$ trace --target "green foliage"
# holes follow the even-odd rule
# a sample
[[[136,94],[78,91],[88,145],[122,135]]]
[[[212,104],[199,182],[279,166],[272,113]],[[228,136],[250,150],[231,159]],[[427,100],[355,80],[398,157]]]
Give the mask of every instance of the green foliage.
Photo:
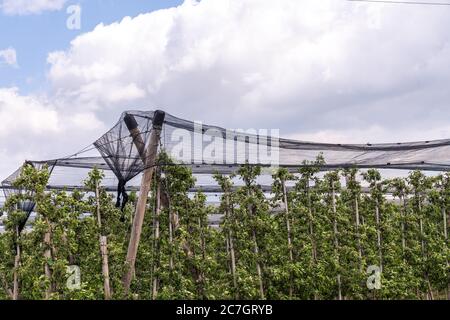
[[[189,168],[173,164],[165,153],[161,153],[152,183],[136,263],[136,270],[129,297],[123,296],[122,279],[125,272],[125,260],[137,196],[134,192],[123,212],[115,207],[112,195],[100,187],[103,176],[101,170],[93,169],[86,178],[84,190],[70,192],[45,190],[50,175],[47,169],[38,170],[26,165],[13,186],[24,191],[9,198],[4,208],[7,214],[5,232],[0,235],[0,300],[13,298],[14,276],[18,279],[19,299],[104,299],[102,259],[99,246],[99,235],[106,236],[108,240],[109,275],[113,299],[339,299],[447,299],[450,280],[448,238],[450,203],[450,173],[429,178],[417,170],[404,179],[384,180],[376,169],[359,172],[355,169],[338,170],[321,174],[319,168],[325,163],[322,156],[311,162],[307,162],[294,174],[283,168],[273,172],[272,192],[268,197],[257,184],[262,168],[244,164],[233,176],[213,176],[222,190],[219,206],[208,205],[206,194],[189,192],[196,182]],[[27,216],[19,208],[22,201],[34,201],[37,218],[21,234],[17,229]],[[381,289],[371,291],[367,286],[367,268],[373,265],[381,267]],[[68,289],[66,269],[70,264],[81,268],[81,286],[77,289]],[[208,215],[219,212],[223,216],[219,227],[209,226]],[[238,188],[234,184],[238,178],[243,182]]]

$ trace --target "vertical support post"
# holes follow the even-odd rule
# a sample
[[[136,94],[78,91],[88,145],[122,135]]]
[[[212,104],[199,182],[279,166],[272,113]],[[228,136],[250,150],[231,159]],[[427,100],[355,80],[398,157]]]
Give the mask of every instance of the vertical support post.
[[[97,179],[95,189],[96,199],[97,221],[99,229],[99,235],[100,233],[99,240],[100,250],[102,261],[102,271],[104,283],[104,296],[105,300],[111,300],[111,292],[109,274],[108,250],[107,237],[102,234],[101,211],[100,206],[100,202],[99,183]]]
[[[334,246],[335,254],[337,258],[338,267],[340,267],[339,246],[338,234],[337,215],[336,194],[335,182],[333,179],[331,183],[332,193],[332,199],[333,221],[333,228],[334,242]],[[338,294],[338,300],[342,300],[342,292],[341,275],[339,271],[338,272],[337,276]]]
[[[16,253],[14,263],[14,275],[13,286],[12,299],[14,300],[18,300],[19,298],[19,276],[18,274],[20,265],[21,255],[21,250],[19,242],[19,236],[20,238],[19,229],[17,225],[16,228]]]
[[[135,118],[131,115],[125,116],[124,120],[130,133],[134,143],[144,163],[145,168],[141,182],[139,197],[134,216],[126,260],[126,272],[122,280],[124,288],[124,292],[127,296],[130,288],[132,277],[134,273],[135,264],[144,218],[148,196],[151,186],[152,179],[157,156],[158,145],[165,116],[165,112],[157,110],[154,115],[149,145],[145,151],[145,144],[143,140]]]
[[[233,279],[233,283],[235,294],[235,299],[239,299],[239,295],[237,282],[236,265],[236,258],[235,253],[233,236],[231,226],[228,232],[229,248],[230,252],[231,264],[231,270]],[[225,212],[227,220],[232,219],[233,223],[232,223],[234,226],[234,217],[230,217],[229,211],[230,209],[230,200],[229,195],[227,190],[224,196],[226,197],[226,208]]]
[[[156,274],[159,268],[160,254],[159,255],[160,247],[160,223],[161,201],[161,189],[160,180],[157,174],[156,183],[156,204],[154,221],[154,249],[156,253],[156,258],[154,262],[153,269],[154,279],[153,277],[152,292],[152,300],[156,300],[158,293],[158,287],[159,279]]]
[[[45,263],[44,268],[45,276],[46,278],[49,282],[48,286],[45,291],[45,299],[48,300],[50,299],[52,292],[52,279],[51,281],[52,271],[48,262],[52,257],[51,250],[51,246],[52,228],[51,223],[47,217],[45,219],[47,226],[47,230],[45,234],[44,235],[44,241],[45,249],[44,253]]]
[[[448,244],[448,239],[447,222],[448,224],[447,216],[447,212],[444,205],[442,210],[444,226],[444,233],[445,243]],[[450,300],[450,281],[447,286],[447,300]],[[447,265],[448,269],[450,266],[449,261],[447,258]]]
[[[256,266],[259,283],[260,300],[264,300],[265,299],[264,288],[262,274],[262,269],[260,264],[258,260],[259,260],[259,248],[257,240],[256,231],[255,227],[253,225],[252,230],[252,237],[254,248],[254,253],[256,260]],[[256,219],[251,203],[248,207],[249,214],[251,215],[253,219]],[[249,188],[247,192],[247,196],[249,199],[252,195],[252,193],[250,189]]]
[[[287,194],[286,184],[284,179],[281,179],[282,188],[283,196],[283,200],[285,207],[285,215],[287,231],[287,242],[288,246],[290,263],[293,264],[294,261],[293,256],[292,244],[291,235],[291,229],[290,222],[289,207],[288,203]],[[290,270],[289,297],[291,300],[293,296],[293,278],[292,273]]]

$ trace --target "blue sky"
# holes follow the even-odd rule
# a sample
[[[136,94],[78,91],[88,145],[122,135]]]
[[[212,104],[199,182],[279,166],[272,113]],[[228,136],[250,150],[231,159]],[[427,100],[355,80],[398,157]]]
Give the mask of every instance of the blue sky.
[[[22,94],[39,91],[46,91],[46,73],[48,66],[46,62],[48,53],[54,51],[63,50],[69,47],[71,41],[78,35],[91,30],[100,23],[109,24],[116,21],[120,21],[123,17],[128,16],[134,17],[140,14],[181,4],[182,0],[83,0],[79,1],[67,1],[61,11],[47,11],[39,14],[23,15],[10,15],[0,14],[0,50],[11,47],[15,49],[17,53],[18,67],[10,67],[6,65],[0,65],[0,87],[19,87]],[[82,9],[82,24],[80,30],[69,30],[66,26],[66,21],[70,15],[66,12],[67,7],[74,4],[79,4]]]

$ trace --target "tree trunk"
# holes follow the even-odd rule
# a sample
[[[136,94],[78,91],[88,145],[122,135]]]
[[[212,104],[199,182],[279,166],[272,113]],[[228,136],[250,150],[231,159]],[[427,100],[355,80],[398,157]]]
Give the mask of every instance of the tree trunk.
[[[102,262],[102,272],[104,283],[104,300],[110,300],[111,296],[111,292],[109,274],[108,252],[107,245],[107,237],[102,235],[101,211],[100,204],[100,198],[98,181],[96,181],[96,188],[95,192],[96,196],[96,202],[97,220],[99,231],[99,240],[100,250]]]
[[[196,267],[194,262],[195,260],[195,254],[192,250],[190,245],[189,245],[188,241],[184,241],[181,245],[182,248],[186,255],[186,260],[188,264],[188,269],[189,269],[197,288],[197,292],[198,298],[196,299],[205,299],[204,284],[204,278],[202,272]]]
[[[173,219],[173,215],[170,204],[170,200],[168,196],[168,200],[169,206],[168,204],[169,223],[169,267],[170,271],[173,271],[174,267],[173,254],[173,222],[172,224]]]
[[[262,274],[262,269],[259,261],[259,249],[257,240],[256,231],[254,227],[252,227],[252,238],[254,246],[254,253],[256,261],[256,266],[259,284],[260,298],[263,299],[265,298],[263,281]],[[255,215],[253,211],[252,205],[249,205],[248,210],[253,219],[256,219]],[[249,189],[247,194],[249,198],[251,197],[251,193]]]
[[[420,217],[419,220],[420,235],[421,241],[421,246],[422,256],[424,260],[425,261],[429,260],[428,259],[426,251],[424,237],[425,237],[423,224],[422,213],[422,206],[420,196],[420,194],[416,194],[416,198],[418,202],[418,213]],[[428,290],[427,297],[428,300],[434,300],[434,297],[431,285],[428,274],[425,270],[424,275]]]
[[[44,242],[45,248],[44,255],[45,263],[44,267],[45,277],[49,283],[49,284],[46,289],[45,294],[45,298],[46,300],[50,299],[52,292],[52,272],[48,262],[52,257],[51,252],[51,224],[47,217],[46,219],[47,227],[48,229],[44,236]]]
[[[236,264],[235,254],[234,243],[233,234],[230,226],[229,230],[228,231],[228,242],[230,254],[231,264],[231,270],[233,281],[234,290],[236,299],[239,299],[238,287],[237,285]],[[233,222],[232,217],[230,217],[230,206],[229,195],[225,193],[226,201],[226,208],[225,212],[226,218],[228,222]]]
[[[102,259],[102,270],[104,282],[104,296],[105,300],[110,300],[111,298],[111,292],[109,274],[108,252],[107,245],[107,237],[105,236],[100,236],[100,248]]]
[[[16,226],[16,252],[14,264],[13,286],[12,299],[14,300],[18,300],[19,298],[19,279],[18,270],[20,265],[21,255],[21,250],[19,242],[19,238],[20,234],[19,233],[18,226]]]
[[[420,235],[421,237],[421,250],[424,257],[425,255],[425,245],[423,237],[424,237],[423,223],[423,219],[421,218],[419,218]]]
[[[448,223],[447,213],[445,207],[443,207],[442,210],[443,219],[444,237],[446,245],[447,247],[448,245],[448,238],[447,221]],[[447,300],[450,300],[450,282],[449,282],[446,289],[447,293]],[[448,259],[447,260],[447,268],[450,268],[450,265]]]
[[[309,179],[306,183],[307,198],[308,204],[309,225],[309,230],[311,242],[312,250],[311,255],[312,253],[312,258],[313,264],[315,264],[317,257],[316,245],[315,240],[314,233],[313,220],[312,203],[310,191],[310,188]]]
[[[444,237],[444,239],[448,240],[447,222],[447,217],[446,210],[445,208],[442,208],[443,225]]]
[[[312,203],[310,189],[310,185],[309,176],[308,179],[305,183],[306,185],[307,197],[308,205],[309,227],[309,231],[312,250],[311,249],[312,259],[312,265],[315,266],[317,261],[317,251],[315,238],[314,234],[313,217]],[[314,294],[314,300],[318,300],[318,297],[316,291]]]
[[[360,272],[362,272],[362,267],[363,269],[362,262],[362,250],[360,232],[359,234],[360,223],[359,206],[359,202],[357,196],[355,195],[354,203],[355,211],[356,234],[357,240],[358,252],[360,263]]]
[[[383,267],[382,249],[381,228],[380,223],[381,221],[380,216],[378,199],[376,199],[375,204],[375,210],[377,230],[377,244],[379,259],[380,269],[382,273]]]
[[[333,180],[332,185],[332,199],[333,221],[333,228],[334,240],[335,254],[338,264],[338,268],[340,263],[339,252],[339,248],[338,233],[337,216],[336,199],[335,184]],[[342,300],[341,276],[339,272],[338,272],[337,276],[338,292],[338,300]]]
[[[292,243],[291,234],[290,219],[288,202],[287,197],[287,193],[286,188],[285,181],[282,180],[281,183],[282,183],[283,195],[283,199],[285,207],[285,216],[287,231],[287,242],[288,246],[290,263],[293,264],[293,256]],[[290,273],[289,294],[289,298],[292,299],[293,295],[293,276],[291,271]]]
[[[159,280],[157,274],[159,267],[159,259],[160,237],[160,227],[159,222],[161,207],[161,188],[159,179],[157,183],[156,196],[155,216],[154,221],[154,238],[156,258],[154,263],[153,270],[154,277],[152,287],[152,300],[156,300],[158,292],[158,286]]]
[[[256,265],[259,282],[260,298],[263,299],[265,298],[263,282],[262,277],[262,270],[259,261],[256,261]],[[256,259],[259,259],[259,249],[255,230],[252,230],[252,236],[254,244],[254,252]]]
[[[204,230],[205,226],[201,218],[198,218],[198,223],[200,230],[201,251],[203,261],[206,261],[206,239],[204,234]],[[206,298],[205,287],[205,277],[204,268],[200,269],[201,275],[201,281],[202,289],[201,291],[204,299]]]
[[[401,227],[402,245],[402,249],[404,255],[406,247],[405,230],[406,232],[405,224],[405,220],[404,222],[406,211],[406,204],[404,196],[400,196],[400,206],[401,206],[400,210],[401,216]]]

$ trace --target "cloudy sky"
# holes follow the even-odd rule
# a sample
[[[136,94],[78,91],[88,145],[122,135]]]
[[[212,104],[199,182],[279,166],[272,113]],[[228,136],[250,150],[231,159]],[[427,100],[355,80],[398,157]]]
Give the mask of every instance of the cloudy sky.
[[[74,153],[93,141],[114,124],[122,111],[132,109],[152,110],[160,108],[176,116],[231,128],[279,128],[282,136],[307,140],[350,143],[389,142],[450,138],[450,6],[410,5],[353,2],[342,0],[127,0],[0,0],[0,181],[26,160],[52,159]],[[67,21],[73,18],[73,4],[81,7],[81,29],[68,28]]]

